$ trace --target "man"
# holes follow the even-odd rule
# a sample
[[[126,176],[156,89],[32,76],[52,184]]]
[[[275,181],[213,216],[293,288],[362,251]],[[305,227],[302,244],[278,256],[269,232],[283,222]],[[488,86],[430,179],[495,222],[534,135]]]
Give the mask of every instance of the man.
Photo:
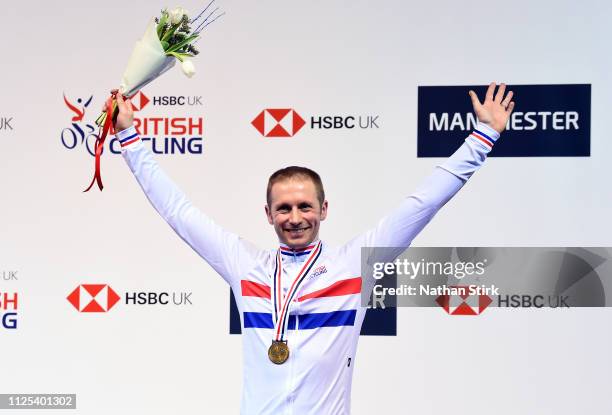
[[[375,281],[360,279],[360,249],[364,246],[398,247],[407,248],[412,240],[481,165],[505,126],[514,107],[511,91],[505,96],[505,85],[501,84],[495,95],[496,84],[491,83],[482,104],[474,92],[469,92],[479,123],[460,148],[431,174],[427,180],[394,211],[385,217],[371,230],[338,248],[330,247],[319,239],[319,226],[329,212],[320,177],[309,169],[292,167],[278,171],[270,177],[267,192],[266,216],[279,238],[279,249],[260,250],[237,236],[224,230],[196,208],[162,171],[141,142],[133,125],[133,115],[130,103],[117,94],[119,111],[116,127],[124,158],[153,206],[183,240],[187,243],[227,281],[233,291],[241,315],[244,359],[242,414],[349,414],[352,373],[359,334],[366,310],[361,304],[361,291],[370,292]]]

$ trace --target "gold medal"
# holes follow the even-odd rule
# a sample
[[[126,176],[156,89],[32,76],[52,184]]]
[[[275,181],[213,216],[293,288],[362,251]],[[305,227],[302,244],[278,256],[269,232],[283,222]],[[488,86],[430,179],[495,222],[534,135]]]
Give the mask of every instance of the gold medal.
[[[268,356],[271,361],[275,364],[279,365],[285,363],[289,356],[289,349],[286,341],[272,341],[272,343],[268,350]]]
[[[282,273],[282,257],[280,248],[277,252],[276,257],[276,264],[274,274],[272,278],[274,284],[271,290],[274,313],[273,318],[275,333],[274,339],[268,350],[268,356],[271,362],[278,365],[285,363],[288,359],[290,354],[285,336],[289,322],[290,306],[301,285],[321,254],[322,250],[322,244],[320,240],[310,254],[283,299],[282,290],[282,283],[281,279]]]

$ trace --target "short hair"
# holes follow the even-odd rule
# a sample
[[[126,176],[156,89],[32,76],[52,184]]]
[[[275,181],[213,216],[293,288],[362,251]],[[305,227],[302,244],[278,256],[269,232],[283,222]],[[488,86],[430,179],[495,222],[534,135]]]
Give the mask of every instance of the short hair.
[[[317,194],[317,198],[322,206],[325,199],[325,195],[322,181],[318,173],[306,167],[294,166],[290,166],[276,171],[269,178],[267,187],[266,196],[267,205],[271,207],[271,193],[272,187],[275,183],[295,178],[302,179],[309,179],[313,182]]]

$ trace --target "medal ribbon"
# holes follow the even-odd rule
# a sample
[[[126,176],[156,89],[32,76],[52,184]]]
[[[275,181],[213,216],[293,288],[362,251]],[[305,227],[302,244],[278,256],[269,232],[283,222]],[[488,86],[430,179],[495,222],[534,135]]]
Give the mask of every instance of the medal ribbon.
[[[106,111],[106,119],[101,129],[101,133],[96,141],[95,156],[95,174],[89,186],[84,192],[88,191],[93,187],[94,183],[97,183],[100,190],[103,189],[101,174],[101,157],[105,140],[109,132],[113,133],[112,129],[113,109],[113,101],[115,98],[115,94],[111,94],[105,103]]]
[[[279,249],[276,256],[274,276],[273,281],[273,289],[274,313],[274,323],[278,322],[278,316],[280,312],[280,299],[282,298],[281,293],[281,279],[282,271],[278,272],[282,267],[282,262],[280,249]]]
[[[322,244],[320,240],[312,251],[295,279],[283,301],[282,296],[281,282],[282,268],[282,259],[280,249],[278,250],[276,260],[274,280],[274,291],[275,333],[274,341],[283,341],[286,333],[289,319],[289,307],[299,288],[318,259],[322,251]]]

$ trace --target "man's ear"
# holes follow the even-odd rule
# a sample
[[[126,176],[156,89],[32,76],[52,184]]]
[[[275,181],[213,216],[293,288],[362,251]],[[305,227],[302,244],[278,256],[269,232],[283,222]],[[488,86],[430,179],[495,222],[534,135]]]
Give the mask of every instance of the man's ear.
[[[327,217],[328,207],[328,202],[326,199],[321,206],[321,216],[320,220],[323,221]]]
[[[269,224],[273,225],[273,220],[271,210],[267,204],[265,206],[265,211]]]

